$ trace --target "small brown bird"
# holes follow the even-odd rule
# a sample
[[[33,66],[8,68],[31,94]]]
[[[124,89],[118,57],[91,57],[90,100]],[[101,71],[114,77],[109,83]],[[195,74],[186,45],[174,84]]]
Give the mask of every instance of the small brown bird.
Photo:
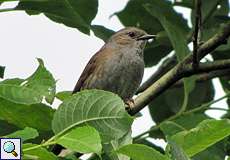
[[[119,95],[128,105],[133,101],[132,98],[140,84],[143,76],[144,70],[143,50],[146,44],[147,40],[156,37],[153,35],[149,35],[144,31],[140,29],[133,27],[128,27],[119,31],[112,35],[105,45],[92,57],[86,66],[77,83],[73,91],[75,93],[83,89],[99,89],[109,91]]]
[[[73,94],[83,89],[100,89],[113,92],[117,94],[130,106],[133,102],[132,98],[140,84],[143,76],[144,70],[143,50],[148,39],[151,39],[155,37],[154,35],[149,35],[144,31],[140,29],[133,27],[127,27],[115,33],[107,42],[90,60],[86,66],[77,83],[74,89]],[[52,151],[55,155],[59,154],[63,147],[59,145],[55,145]]]

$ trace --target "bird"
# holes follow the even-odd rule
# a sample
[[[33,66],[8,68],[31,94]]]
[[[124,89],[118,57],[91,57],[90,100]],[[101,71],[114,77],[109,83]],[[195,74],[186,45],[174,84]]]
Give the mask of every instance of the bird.
[[[127,27],[120,30],[111,36],[98,52],[95,53],[89,61],[81,74],[79,79],[76,84],[72,93],[74,94],[82,90],[87,89],[98,89],[112,92],[120,96],[127,105],[129,110],[134,103],[132,98],[141,83],[144,71],[144,50],[147,40],[155,38],[155,35],[151,35],[146,33],[145,31],[135,27]],[[54,154],[58,155],[64,147],[59,145],[55,145],[52,150]]]
[[[148,34],[143,30],[135,27],[127,27],[120,30],[111,36],[98,52],[92,56],[82,73],[73,90],[73,94],[82,90],[87,89],[98,89],[112,92],[116,94],[121,97],[126,104],[130,107],[134,104],[133,97],[141,83],[143,77],[144,69],[144,49],[147,41],[156,37],[157,36]]]

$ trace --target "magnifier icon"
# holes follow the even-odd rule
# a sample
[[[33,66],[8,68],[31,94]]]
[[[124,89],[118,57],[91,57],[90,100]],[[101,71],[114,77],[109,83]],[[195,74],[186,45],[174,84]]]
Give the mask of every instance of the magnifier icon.
[[[13,154],[13,156],[17,157],[18,155],[15,151],[15,146],[13,142],[9,141],[5,142],[3,145],[3,149],[5,152]]]

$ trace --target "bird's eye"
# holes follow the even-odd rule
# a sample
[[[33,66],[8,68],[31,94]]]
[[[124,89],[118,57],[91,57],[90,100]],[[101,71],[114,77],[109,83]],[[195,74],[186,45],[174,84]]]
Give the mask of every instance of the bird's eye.
[[[128,34],[130,37],[134,37],[135,35],[135,33],[133,32],[128,32]]]

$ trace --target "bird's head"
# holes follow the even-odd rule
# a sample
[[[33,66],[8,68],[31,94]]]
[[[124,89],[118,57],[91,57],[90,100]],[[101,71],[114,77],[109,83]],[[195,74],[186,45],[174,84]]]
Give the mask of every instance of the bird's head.
[[[130,49],[130,48],[139,49],[143,50],[147,41],[147,40],[152,39],[156,37],[155,35],[150,35],[145,32],[145,31],[135,27],[127,27],[117,32],[113,35],[111,37],[107,42],[117,47],[125,49],[125,48]]]

